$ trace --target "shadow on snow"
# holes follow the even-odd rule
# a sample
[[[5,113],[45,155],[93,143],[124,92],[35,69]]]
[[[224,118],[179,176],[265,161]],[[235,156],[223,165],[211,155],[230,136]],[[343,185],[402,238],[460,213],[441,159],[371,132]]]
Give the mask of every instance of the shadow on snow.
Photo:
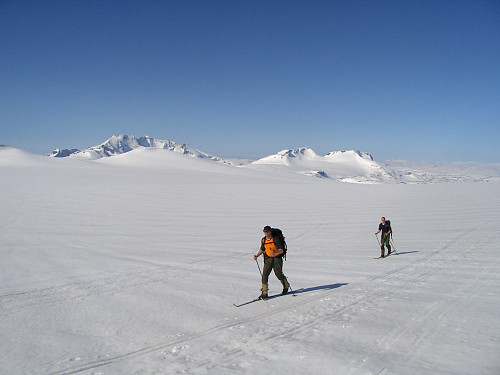
[[[331,290],[342,287],[342,286],[349,285],[346,283],[338,283],[334,284],[326,285],[312,287],[299,289],[300,290],[294,290],[294,293],[297,294],[307,293],[309,292],[321,290]]]
[[[405,251],[407,252],[394,251],[393,254],[392,254],[390,255],[400,255],[407,254],[416,253],[420,251]]]

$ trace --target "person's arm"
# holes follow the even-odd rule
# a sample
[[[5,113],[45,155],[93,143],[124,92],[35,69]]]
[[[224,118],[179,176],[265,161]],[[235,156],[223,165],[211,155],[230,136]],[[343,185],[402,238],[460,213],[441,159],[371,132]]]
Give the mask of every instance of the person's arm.
[[[254,260],[256,260],[259,256],[263,254],[265,250],[264,244],[264,240],[262,238],[261,242],[261,246],[260,249],[258,253],[254,255]]]
[[[284,249],[283,243],[281,239],[277,237],[278,238],[274,238],[274,242],[277,248],[277,251],[274,251],[274,254],[283,254],[283,247]]]
[[[261,254],[262,256],[263,251],[261,248],[258,253],[254,255],[254,260],[258,260],[257,259]]]

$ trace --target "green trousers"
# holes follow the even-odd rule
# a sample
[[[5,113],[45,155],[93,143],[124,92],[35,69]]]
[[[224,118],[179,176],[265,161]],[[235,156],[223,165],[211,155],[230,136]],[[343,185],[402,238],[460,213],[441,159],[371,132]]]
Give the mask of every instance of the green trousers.
[[[384,246],[386,246],[389,251],[390,252],[391,252],[390,239],[390,234],[386,234],[388,235],[383,235],[381,241],[381,249],[382,253],[384,250]]]
[[[274,269],[275,276],[281,281],[285,279],[285,276],[282,269],[283,265],[283,257],[266,257],[264,260],[264,264],[262,278],[262,284],[268,284],[268,279],[270,274]]]

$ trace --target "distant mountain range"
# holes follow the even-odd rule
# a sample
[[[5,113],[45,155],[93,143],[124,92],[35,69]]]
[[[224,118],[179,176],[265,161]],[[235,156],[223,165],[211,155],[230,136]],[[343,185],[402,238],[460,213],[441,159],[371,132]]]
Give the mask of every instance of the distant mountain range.
[[[73,149],[57,149],[49,156],[56,157],[68,157],[88,160],[92,160],[119,155],[141,148],[150,148],[163,149],[191,157],[211,160],[228,164],[247,165],[257,169],[267,166],[277,166],[288,167],[290,171],[305,175],[323,178],[331,178],[341,181],[367,183],[396,182],[396,179],[374,160],[370,154],[357,151],[333,151],[324,156],[317,155],[312,149],[306,147],[288,150],[284,150],[256,161],[238,162],[227,160],[205,153],[186,144],[181,145],[169,140],[161,140],[146,136],[138,138],[132,135],[113,136],[99,145],[90,147],[82,151]]]
[[[100,145],[90,147],[82,151],[75,149],[57,149],[49,156],[54,157],[67,157],[69,156],[89,160],[93,160],[105,157],[109,157],[129,152],[140,147],[164,149],[189,156],[194,157],[210,159],[216,161],[222,161],[222,159],[202,152],[193,148],[186,144],[181,145],[169,140],[160,140],[146,136],[138,138],[132,135],[124,135],[114,136],[113,136]]]
[[[500,164],[468,163],[419,163],[403,161],[394,161],[376,162],[369,153],[354,150],[342,151],[333,151],[323,156],[318,155],[311,149],[306,147],[281,151],[273,155],[268,156],[255,161],[235,159],[225,159],[205,153],[186,144],[178,144],[169,140],[161,140],[147,136],[137,138],[132,135],[113,136],[99,145],[90,147],[84,150],[70,149],[56,149],[50,156],[56,158],[68,158],[84,160],[94,160],[111,157],[143,148],[150,148],[161,149],[183,155],[187,157],[203,159],[225,164],[256,170],[269,171],[273,173],[292,173],[345,182],[358,183],[433,183],[465,181],[487,181],[500,179]]]
[[[323,178],[331,178],[340,181],[348,182],[367,183],[397,182],[393,176],[379,164],[373,160],[373,157],[368,153],[363,153],[357,150],[343,151],[334,151],[322,156],[318,155],[311,148],[300,148],[292,150],[284,150],[276,154],[257,160],[251,164],[255,166],[284,166],[303,174]]]

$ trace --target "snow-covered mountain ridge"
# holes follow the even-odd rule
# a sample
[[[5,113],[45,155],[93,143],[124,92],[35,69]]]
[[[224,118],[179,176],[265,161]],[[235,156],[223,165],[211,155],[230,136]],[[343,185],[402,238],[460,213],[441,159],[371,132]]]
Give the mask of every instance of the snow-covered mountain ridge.
[[[166,150],[194,158],[208,159],[216,162],[240,166],[258,170],[285,167],[280,169],[284,172],[290,172],[308,176],[333,179],[344,182],[368,183],[399,182],[379,165],[370,154],[355,150],[345,151],[333,151],[323,156],[318,155],[311,149],[307,147],[280,151],[276,154],[265,157],[256,161],[246,162],[241,161],[227,160],[205,153],[186,144],[181,145],[169,140],[161,140],[146,136],[138,138],[132,135],[113,136],[101,144],[96,146],[90,147],[82,151],[72,150],[54,150],[52,157],[67,157],[88,160],[94,160],[124,154],[142,148],[153,148]]]
[[[275,166],[273,167],[285,166],[301,174],[323,178],[331,178],[336,180],[345,182],[366,183],[397,182],[395,178],[388,173],[383,167],[373,160],[372,156],[368,153],[363,153],[357,150],[343,151],[334,151],[329,153],[324,156],[319,155],[309,148],[305,147],[292,150],[283,150],[274,155],[263,158],[251,163],[254,166]]]
[[[101,144],[81,151],[74,149],[55,149],[51,156],[55,162],[58,158],[89,161],[108,160],[110,164],[130,165],[159,168],[170,168],[174,163],[176,168],[192,168],[201,159],[216,164],[267,173],[286,174],[313,177],[341,182],[371,184],[384,183],[432,183],[455,182],[488,181],[500,179],[500,164],[486,163],[421,163],[401,161],[376,162],[371,154],[354,150],[330,152],[323,156],[319,155],[309,147],[284,150],[257,160],[225,159],[205,153],[186,144],[181,144],[168,140],[162,140],[146,136],[138,138],[132,135],[113,136]],[[17,156],[4,152],[1,162],[10,165]],[[115,161],[114,157],[126,154],[126,158]],[[147,159],[143,151],[157,151],[147,153]]]
[[[222,161],[222,159],[202,152],[193,148],[186,144],[178,144],[169,140],[161,140],[147,136],[137,138],[132,135],[121,135],[117,136],[113,136],[98,146],[93,146],[81,151],[77,150],[61,150],[57,149],[49,156],[56,157],[64,157],[68,156],[76,158],[91,160],[99,159],[105,157],[109,157],[129,152],[135,149],[143,147],[148,148],[166,149],[174,152],[193,157],[204,158],[210,159],[216,161]]]

